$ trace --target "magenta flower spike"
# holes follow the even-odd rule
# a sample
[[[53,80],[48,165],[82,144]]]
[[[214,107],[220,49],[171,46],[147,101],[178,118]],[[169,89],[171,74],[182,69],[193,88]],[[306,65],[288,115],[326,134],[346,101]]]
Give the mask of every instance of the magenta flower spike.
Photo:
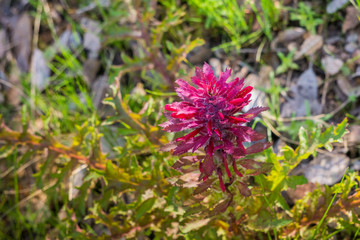
[[[202,70],[196,66],[195,75],[191,79],[194,86],[182,79],[175,80],[178,86],[176,89],[177,95],[181,98],[182,102],[174,102],[165,106],[165,115],[169,120],[160,125],[166,131],[171,132],[175,132],[192,129],[189,133],[168,144],[165,148],[168,150],[173,150],[173,155],[180,155],[190,151],[194,152],[203,146],[206,154],[204,158],[200,160],[199,167],[201,173],[201,177],[204,181],[214,172],[218,175],[221,189],[225,192],[225,186],[223,180],[223,168],[227,176],[231,179],[231,173],[229,166],[233,168],[234,173],[240,177],[244,175],[237,169],[236,159],[244,158],[246,155],[262,151],[272,145],[268,142],[257,143],[252,145],[246,149],[242,142],[251,142],[260,140],[265,138],[265,136],[244,125],[249,122],[260,113],[268,109],[267,107],[255,107],[246,112],[240,112],[250,101],[252,86],[244,87],[244,79],[237,78],[229,83],[227,80],[231,74],[231,68],[225,71],[220,73],[219,79],[216,78],[210,65],[205,63]]]

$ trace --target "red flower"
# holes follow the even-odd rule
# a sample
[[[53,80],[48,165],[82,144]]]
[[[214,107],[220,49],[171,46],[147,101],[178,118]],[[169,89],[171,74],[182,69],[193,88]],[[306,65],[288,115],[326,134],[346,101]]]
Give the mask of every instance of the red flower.
[[[237,168],[235,160],[244,157],[249,154],[260,152],[269,147],[271,143],[260,143],[254,144],[246,149],[242,142],[251,142],[260,140],[266,137],[243,125],[249,122],[261,112],[267,110],[267,107],[256,107],[251,109],[245,113],[240,112],[250,101],[252,86],[244,87],[244,79],[236,78],[233,82],[226,83],[231,74],[231,69],[221,72],[218,81],[209,64],[205,63],[202,70],[197,67],[195,71],[195,75],[191,79],[196,88],[182,79],[178,79],[176,82],[179,86],[176,91],[182,102],[174,102],[165,106],[167,121],[161,125],[165,131],[171,132],[175,132],[192,129],[190,133],[177,139],[167,145],[167,150],[174,149],[173,155],[179,155],[190,151],[194,152],[201,147],[205,147],[206,157],[200,161],[199,166],[201,176],[205,179],[215,171],[219,177],[221,189],[225,192],[225,186],[222,179],[222,168],[224,168],[229,178],[232,176],[228,165],[229,160],[235,173],[241,177],[242,175]]]

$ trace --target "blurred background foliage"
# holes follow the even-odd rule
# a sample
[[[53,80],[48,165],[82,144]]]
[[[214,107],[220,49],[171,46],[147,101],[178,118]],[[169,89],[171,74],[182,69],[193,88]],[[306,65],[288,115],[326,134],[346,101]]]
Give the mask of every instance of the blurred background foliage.
[[[349,26],[339,26],[338,21],[347,18],[349,6],[357,10],[358,6],[338,1],[316,1],[312,2],[253,0],[172,0],[56,1],[31,0],[2,2],[1,34],[8,34],[0,48],[1,103],[0,108],[0,239],[274,239],[357,239],[360,227],[359,214],[360,199],[358,169],[346,166],[337,180],[330,184],[314,184],[301,169],[304,165],[322,155],[332,158],[348,156],[354,159],[359,158],[358,145],[351,151],[342,143],[348,127],[360,122],[356,114],[358,91],[350,91],[341,98],[331,91],[333,64],[329,68],[322,60],[326,53],[334,57],[331,46],[325,45],[323,39],[332,37],[331,31],[345,35]],[[212,67],[219,73],[226,66],[232,66],[235,76],[246,77],[247,84],[257,87],[252,103],[270,107],[269,111],[260,118],[255,119],[252,126],[267,134],[274,147],[252,157],[273,166],[268,173],[257,175],[255,169],[246,170],[249,176],[243,179],[252,191],[251,196],[238,180],[231,187],[235,195],[223,194],[216,183],[209,189],[197,181],[197,175],[192,172],[197,166],[184,163],[171,168],[180,159],[158,149],[173,139],[175,134],[163,132],[158,125],[166,120],[163,114],[164,105],[175,100],[174,81],[179,78],[189,79],[193,75],[195,66],[209,60]],[[297,84],[307,89],[315,80],[316,96],[291,105],[297,98],[297,92],[289,85],[298,78],[308,80],[307,85]],[[336,73],[346,78],[355,72],[358,56],[350,55]],[[283,107],[287,104],[291,113],[286,115]],[[300,116],[295,113],[301,108],[305,114]],[[335,11],[325,8],[334,5]],[[310,68],[310,75],[302,76]],[[313,109],[322,105],[322,110]]]

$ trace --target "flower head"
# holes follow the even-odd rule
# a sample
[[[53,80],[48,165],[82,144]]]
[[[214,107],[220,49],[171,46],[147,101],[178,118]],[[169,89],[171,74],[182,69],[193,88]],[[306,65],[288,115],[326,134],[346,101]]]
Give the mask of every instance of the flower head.
[[[244,87],[244,79],[237,78],[231,82],[226,82],[231,74],[231,69],[221,72],[218,80],[212,70],[211,66],[205,63],[202,70],[197,67],[195,71],[195,75],[191,79],[194,86],[179,78],[176,82],[179,87],[175,89],[182,102],[174,102],[165,106],[167,121],[161,125],[165,131],[172,132],[176,132],[191,129],[189,133],[184,136],[179,138],[167,145],[168,149],[174,149],[173,154],[178,155],[204,147],[206,155],[199,163],[199,168],[203,178],[206,179],[215,171],[219,177],[221,187],[224,192],[225,188],[222,178],[222,169],[224,168],[229,178],[231,178],[231,173],[228,166],[230,161],[235,173],[240,176],[242,175],[237,168],[235,159],[243,158],[249,154],[260,152],[271,145],[268,143],[255,144],[247,148],[244,147],[243,142],[251,142],[260,140],[266,137],[244,125],[261,112],[269,109],[265,107],[255,107],[246,112],[240,112],[250,101],[252,86]]]

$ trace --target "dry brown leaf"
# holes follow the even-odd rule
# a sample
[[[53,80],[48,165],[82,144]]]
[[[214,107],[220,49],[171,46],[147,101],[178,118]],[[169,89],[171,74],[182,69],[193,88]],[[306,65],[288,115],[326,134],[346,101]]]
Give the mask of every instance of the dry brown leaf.
[[[4,55],[7,50],[8,50],[9,46],[7,44],[7,38],[6,31],[4,29],[0,29],[0,59],[3,58]]]
[[[278,42],[283,42],[292,41],[297,39],[303,36],[305,33],[306,32],[305,29],[298,27],[294,27],[296,28],[291,28],[287,29],[284,31],[279,32],[278,36],[277,37]]]
[[[25,13],[21,15],[12,29],[11,34],[12,41],[14,45],[15,56],[20,69],[24,72],[27,72],[29,68],[29,60],[31,49],[32,27],[31,23],[31,19],[28,14]]]
[[[287,197],[285,198],[292,204],[293,204],[298,200],[302,199],[308,192],[312,192],[319,187],[318,186],[318,185],[310,182],[302,185],[298,185],[295,190],[290,188],[288,188],[288,189],[285,193]]]
[[[346,17],[344,22],[343,23],[342,28],[342,32],[344,33],[349,30],[355,28],[359,23],[358,14],[359,14],[358,10],[354,7],[352,6],[350,6],[346,8]]]
[[[360,97],[360,86],[353,86],[347,78],[341,75],[339,75],[337,79],[337,84],[340,89],[346,96],[350,96],[353,95],[358,97],[359,95]]]
[[[360,49],[359,49],[355,50],[356,51],[352,54],[352,58],[357,60],[353,61],[355,62],[353,63],[360,64]]]
[[[93,97],[92,99],[94,107],[97,108],[100,106],[101,101],[105,95],[107,89],[109,88],[107,82],[108,84],[108,76],[106,75],[101,75],[103,76],[99,76],[95,81],[92,87],[92,93]]]
[[[96,75],[100,68],[101,64],[99,60],[95,59],[87,59],[84,63],[83,69],[84,79],[89,86],[91,86],[93,83],[96,77]]]
[[[356,125],[353,125],[349,127],[349,133],[346,135],[347,141],[350,146],[359,145],[360,141],[360,126]]]
[[[340,89],[344,94],[348,96],[350,95],[353,88],[347,78],[341,75],[339,76],[338,76],[337,80],[337,84]]]
[[[313,54],[323,46],[323,40],[322,36],[318,35],[310,35],[303,43],[301,46],[299,51],[295,53],[294,59],[297,60],[304,56],[305,55],[309,56]]]
[[[21,72],[18,66],[14,63],[15,64],[11,64],[9,76],[9,81],[11,85],[5,92],[7,101],[8,104],[14,106],[18,106],[20,102],[21,98],[21,94],[18,93],[21,92],[20,88],[21,84],[19,79],[20,79]]]
[[[342,60],[331,56],[326,56],[321,60],[322,66],[323,66],[326,73],[330,75],[334,75],[338,73],[343,65],[344,64]]]

